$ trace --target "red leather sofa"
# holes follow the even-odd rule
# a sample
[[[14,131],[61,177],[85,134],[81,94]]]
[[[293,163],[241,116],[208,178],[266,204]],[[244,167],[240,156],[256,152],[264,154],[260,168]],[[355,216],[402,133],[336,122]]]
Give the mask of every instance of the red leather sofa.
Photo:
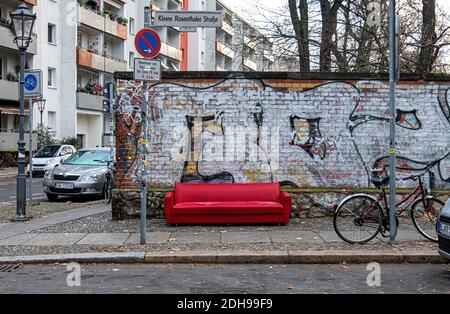
[[[278,183],[232,184],[208,184],[186,183],[177,183],[173,192],[169,192],[165,194],[164,205],[165,213],[168,224],[239,224],[262,223],[288,223],[290,215],[292,202],[291,198],[287,192],[280,192],[280,187]]]

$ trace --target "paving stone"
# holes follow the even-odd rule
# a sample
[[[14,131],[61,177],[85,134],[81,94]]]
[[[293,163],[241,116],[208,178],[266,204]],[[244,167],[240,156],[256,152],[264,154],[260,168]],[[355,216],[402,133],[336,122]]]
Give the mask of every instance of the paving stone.
[[[243,243],[270,243],[271,241],[269,236],[267,232],[263,231],[259,231],[255,232],[229,232],[221,233],[221,242],[224,243],[232,244]]]
[[[167,242],[171,234],[171,232],[147,232],[146,237],[146,243],[149,244],[162,244]],[[131,235],[126,242],[126,244],[139,244],[140,242],[140,234],[138,233],[132,233]]]
[[[407,230],[399,230],[397,233],[397,235],[396,240],[401,241],[426,241],[428,240],[417,231]]]
[[[176,243],[190,244],[191,243],[219,243],[220,241],[220,234],[216,232],[174,232],[170,237],[169,242]]]
[[[325,241],[316,233],[311,231],[270,231],[268,232],[270,239],[274,242],[302,242],[321,243]]]
[[[123,245],[130,235],[130,233],[89,233],[83,238],[78,242],[75,244],[82,245]]]
[[[336,243],[334,242],[339,242],[343,243],[344,241],[339,237],[335,231],[320,231],[319,233],[320,237],[324,239],[325,242]],[[371,240],[370,242],[373,242],[382,240],[379,234],[379,236]],[[345,233],[344,234],[345,236]]]
[[[30,234],[24,233],[26,234],[22,234],[15,236],[11,237],[1,240],[0,241],[0,246],[14,246],[19,245],[31,239],[37,235],[35,234],[28,233]]]
[[[85,233],[57,233],[59,234],[53,233],[40,233],[35,236],[29,240],[20,245],[33,246],[42,246],[63,245],[73,245],[81,239],[87,234]]]

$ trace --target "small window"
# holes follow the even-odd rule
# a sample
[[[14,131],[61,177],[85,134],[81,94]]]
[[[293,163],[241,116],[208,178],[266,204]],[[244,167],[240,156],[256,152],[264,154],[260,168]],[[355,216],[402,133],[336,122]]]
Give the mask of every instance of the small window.
[[[128,63],[130,68],[134,68],[134,52],[129,52],[129,58]]]
[[[47,124],[49,128],[53,131],[55,131],[56,127],[56,112],[54,111],[48,111],[48,120]]]
[[[48,24],[48,43],[52,44],[56,44],[56,26],[52,24]]]
[[[129,31],[131,35],[134,35],[135,33],[135,20],[134,18],[130,18],[129,21]]]
[[[48,87],[56,87],[56,69],[48,67]]]

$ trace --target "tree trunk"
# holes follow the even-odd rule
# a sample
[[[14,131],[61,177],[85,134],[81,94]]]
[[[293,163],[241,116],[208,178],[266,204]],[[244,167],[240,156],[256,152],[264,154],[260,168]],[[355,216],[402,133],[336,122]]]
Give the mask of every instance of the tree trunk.
[[[309,41],[309,34],[308,27],[309,23],[308,8],[308,4],[307,0],[299,0],[298,10],[300,11],[300,17],[297,8],[297,0],[289,0],[289,7],[291,20],[294,28],[297,43],[299,59],[300,67],[300,71],[305,72],[310,72],[310,64]]]
[[[435,0],[422,0],[422,25],[421,44],[417,66],[416,72],[421,73],[426,73],[431,71],[435,60],[434,55],[434,42],[436,39],[435,26],[436,28],[436,11],[435,13],[436,5]]]
[[[320,0],[321,7],[322,27],[321,39],[320,50],[320,72],[331,72],[331,56],[333,48],[333,37],[336,33],[337,25],[337,16],[338,10],[344,0],[335,0],[332,6],[328,0]]]

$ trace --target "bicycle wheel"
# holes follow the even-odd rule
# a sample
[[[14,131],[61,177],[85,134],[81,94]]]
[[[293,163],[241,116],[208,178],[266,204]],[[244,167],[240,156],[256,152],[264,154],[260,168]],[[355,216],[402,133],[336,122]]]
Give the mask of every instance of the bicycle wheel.
[[[413,223],[417,230],[426,238],[436,243],[438,239],[437,236],[436,225],[439,214],[444,205],[444,202],[437,198],[432,196],[427,196],[424,202],[423,198],[416,200],[411,207],[411,215]]]
[[[382,218],[383,214],[380,204],[375,200],[368,196],[363,194],[359,194],[350,197],[344,200],[339,206],[334,216],[334,220],[333,222],[335,231],[342,240],[352,244],[360,244],[368,242],[376,236],[380,231],[382,227]]]

